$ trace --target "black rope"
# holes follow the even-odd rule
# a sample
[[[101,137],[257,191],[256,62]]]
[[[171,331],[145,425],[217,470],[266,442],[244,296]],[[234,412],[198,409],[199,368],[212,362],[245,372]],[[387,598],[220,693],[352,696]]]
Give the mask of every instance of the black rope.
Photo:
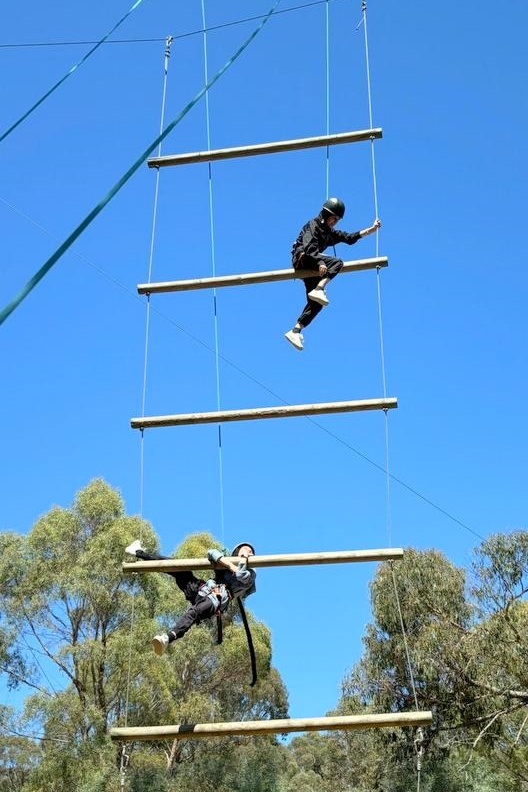
[[[217,635],[217,645],[222,644],[223,638],[223,634],[222,615],[220,609],[216,612]]]
[[[257,672],[255,651],[246,613],[242,600],[238,597],[238,604],[246,635],[250,657],[251,663],[252,676],[251,687],[255,685],[257,681]]]
[[[0,43],[0,48],[33,48],[42,47],[92,45],[97,43],[97,41],[87,40],[71,40],[67,41],[28,42]],[[206,29],[198,29],[173,36],[174,41],[198,35],[207,32],[214,31],[261,19],[266,15],[264,14],[260,15],[250,16],[212,26]],[[125,44],[148,43],[156,43],[163,42],[166,37],[161,38],[147,38],[115,39],[104,42],[106,44]],[[308,2],[276,11],[275,14],[278,15],[305,9],[311,7],[320,5],[328,1],[326,0],[313,0]]]

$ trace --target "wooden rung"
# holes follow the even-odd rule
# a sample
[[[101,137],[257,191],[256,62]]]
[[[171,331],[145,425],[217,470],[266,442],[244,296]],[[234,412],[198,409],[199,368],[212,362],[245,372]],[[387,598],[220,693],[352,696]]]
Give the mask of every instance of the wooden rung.
[[[431,724],[433,715],[429,710],[420,712],[409,712],[326,717],[233,722],[227,722],[138,727],[115,727],[110,730],[111,740],[136,741],[157,741],[169,739],[189,739],[256,734],[276,734],[298,732],[365,729],[372,728],[424,726]]]
[[[150,294],[185,291],[233,286],[239,286],[308,278],[317,275],[313,270],[295,270],[291,268],[287,269],[220,276],[186,280],[139,284],[137,290],[139,294]],[[388,266],[388,257],[376,257],[345,262],[340,274],[376,269]]]
[[[131,427],[135,429],[143,429],[174,426],[217,423],[237,421],[329,414],[376,410],[378,409],[385,410],[397,407],[397,398],[380,398],[377,399],[282,406],[235,410],[169,415],[149,417],[140,417],[131,419]]]
[[[147,160],[148,167],[153,168],[207,162],[283,152],[378,139],[382,137],[382,128],[377,128],[371,129],[283,141],[238,147],[188,153],[151,158]]]
[[[252,568],[263,568],[348,563],[370,562],[375,561],[400,560],[403,556],[403,548],[391,548],[389,549],[376,549],[345,551],[292,554],[260,555],[251,556],[249,563]],[[154,572],[158,571],[167,572],[205,570],[211,571],[213,566],[207,558],[197,558],[193,559],[168,559],[152,561],[139,560],[135,562],[125,562],[122,566],[123,570],[137,572]],[[236,564],[240,560],[237,556],[227,559]]]

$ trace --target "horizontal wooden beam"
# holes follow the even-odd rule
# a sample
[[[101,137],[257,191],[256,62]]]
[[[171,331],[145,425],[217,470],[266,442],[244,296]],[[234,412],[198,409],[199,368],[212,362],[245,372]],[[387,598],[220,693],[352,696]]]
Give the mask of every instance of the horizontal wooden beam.
[[[136,741],[157,741],[169,739],[188,739],[258,734],[277,734],[299,732],[340,730],[345,731],[359,729],[422,726],[429,725],[432,721],[432,714],[429,710],[421,712],[409,712],[326,717],[233,722],[227,722],[137,727],[115,727],[110,730],[111,740]]]
[[[396,560],[400,560],[403,556],[403,548],[390,548],[388,549],[376,549],[345,551],[292,554],[260,555],[251,556],[249,563],[252,568],[262,568],[350,563]],[[205,570],[211,570],[213,566],[206,558],[197,558],[193,559],[168,559],[152,561],[139,560],[135,562],[125,562],[122,566],[123,570],[137,572],[154,572],[158,571],[167,572]],[[236,564],[240,559],[235,556],[227,559]]]
[[[199,163],[277,153],[364,141],[382,138],[382,128],[376,128],[370,129],[305,138],[245,146],[156,157],[148,159],[147,163],[150,168],[154,168]]]
[[[314,271],[301,269],[297,270],[287,269],[219,276],[194,279],[139,284],[137,288],[138,294],[152,294],[185,291],[233,286],[250,285],[314,277]],[[340,274],[376,269],[388,266],[388,257],[376,257],[345,262]]]
[[[135,429],[142,429],[187,425],[206,424],[250,420],[258,420],[267,419],[353,412],[359,411],[384,410],[397,407],[397,398],[380,398],[377,399],[282,406],[237,410],[168,415],[149,417],[140,417],[131,419],[131,427]]]

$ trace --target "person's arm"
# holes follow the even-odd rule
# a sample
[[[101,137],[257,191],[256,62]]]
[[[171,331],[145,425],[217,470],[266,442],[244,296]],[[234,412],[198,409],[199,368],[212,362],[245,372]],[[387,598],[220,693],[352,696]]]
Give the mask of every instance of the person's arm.
[[[377,231],[381,226],[381,221],[377,218],[371,227],[352,233],[346,232],[336,229],[331,231],[333,239],[332,244],[336,244],[340,242],[351,245],[354,244],[361,239]]]
[[[350,245],[355,244],[361,237],[362,231],[352,232],[354,233],[342,231],[337,229],[333,229],[331,233],[331,244],[335,245],[339,243],[344,243]]]
[[[252,576],[250,570],[247,569],[247,556],[241,556],[238,565],[233,563],[222,555],[221,551],[214,549],[210,549],[207,554],[207,558],[211,563],[220,565],[232,572],[239,581],[245,584],[250,582]]]
[[[364,229],[359,232],[360,238],[362,238],[378,231],[381,226],[381,221],[377,218],[371,226],[365,229]]]

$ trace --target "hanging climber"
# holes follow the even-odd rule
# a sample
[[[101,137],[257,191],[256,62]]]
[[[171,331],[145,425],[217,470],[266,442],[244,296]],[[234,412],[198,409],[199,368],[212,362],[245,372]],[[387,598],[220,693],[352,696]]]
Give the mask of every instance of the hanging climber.
[[[325,201],[319,215],[303,226],[292,248],[292,260],[294,269],[312,270],[318,274],[303,280],[308,301],[295,325],[284,337],[299,351],[303,351],[303,336],[301,331],[310,324],[324,306],[329,304],[325,289],[327,283],[337,275],[343,266],[343,260],[321,254],[328,247],[343,242],[350,245],[355,244],[358,240],[375,232],[381,227],[379,218],[369,228],[353,233],[336,230],[335,226],[345,215],[345,204],[339,199],[334,197]]]
[[[190,571],[167,572],[170,576],[174,577],[179,588],[184,594],[185,598],[191,605],[168,632],[157,635],[152,639],[152,645],[156,654],[162,655],[170,644],[184,635],[192,626],[216,615],[219,616],[226,611],[231,600],[244,598],[256,592],[255,582],[256,572],[248,567],[248,557],[256,553],[251,544],[244,542],[237,544],[230,555],[239,558],[239,563],[235,564],[223,556],[221,550],[209,549],[206,556],[211,563],[221,565],[225,569],[215,569],[215,577],[207,580],[199,579]],[[162,560],[168,558],[157,554],[148,554],[137,539],[125,548],[125,552],[143,560]]]

